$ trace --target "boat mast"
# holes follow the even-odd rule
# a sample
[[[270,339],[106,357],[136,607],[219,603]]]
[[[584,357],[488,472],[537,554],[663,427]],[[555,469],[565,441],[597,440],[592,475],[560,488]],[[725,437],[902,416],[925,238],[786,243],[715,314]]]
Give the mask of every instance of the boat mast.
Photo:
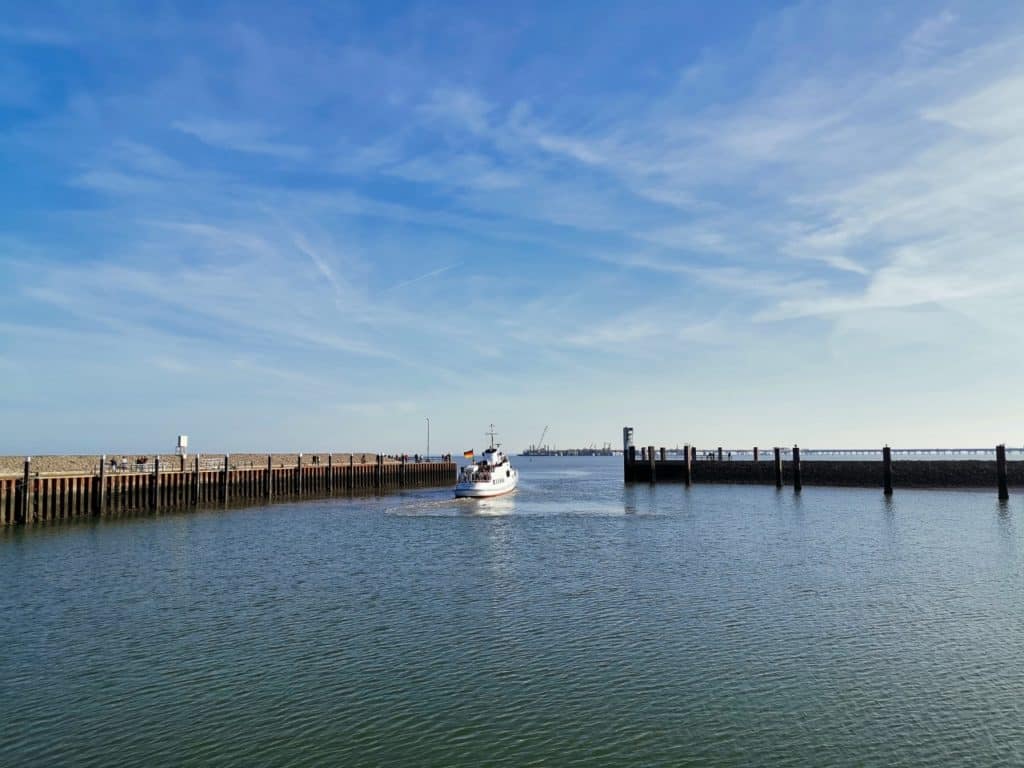
[[[494,439],[497,433],[493,430],[495,429],[493,423],[490,426],[490,431],[486,434],[490,436],[490,447],[493,449],[495,446]]]

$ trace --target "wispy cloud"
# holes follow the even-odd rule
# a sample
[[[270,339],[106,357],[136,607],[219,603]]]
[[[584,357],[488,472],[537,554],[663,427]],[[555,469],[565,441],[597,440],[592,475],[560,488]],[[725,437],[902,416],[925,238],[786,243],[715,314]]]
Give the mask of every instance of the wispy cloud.
[[[273,132],[264,126],[251,123],[241,123],[205,118],[194,118],[186,120],[178,120],[173,123],[174,129],[189,135],[210,146],[231,151],[264,155],[286,160],[299,161],[306,159],[310,153],[308,147],[276,141]]]

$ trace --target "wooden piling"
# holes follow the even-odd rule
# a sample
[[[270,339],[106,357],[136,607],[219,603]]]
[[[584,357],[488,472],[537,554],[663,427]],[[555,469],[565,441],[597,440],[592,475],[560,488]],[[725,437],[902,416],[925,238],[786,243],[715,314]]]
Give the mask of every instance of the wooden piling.
[[[774,447],[774,464],[776,488],[780,490],[783,486],[783,467],[782,463],[781,450],[779,447]]]
[[[756,445],[753,449],[753,460],[755,463],[759,461],[759,450],[757,446]]]
[[[21,485],[21,492],[20,497],[16,500],[18,508],[16,512],[16,521],[20,523],[27,523],[29,518],[30,501],[29,503],[30,490],[31,457],[26,457],[23,466],[23,475]]]
[[[800,459],[800,450],[798,446],[794,445],[792,462],[793,466],[793,487],[795,492],[800,492],[802,489],[802,477]]]
[[[649,476],[649,482],[653,484],[656,482],[656,460],[655,449],[653,445],[647,447],[647,453],[650,473]]]
[[[264,495],[268,503],[272,501],[273,495],[273,471],[272,454],[267,454],[267,465]]]
[[[1009,499],[1006,460],[1006,452],[1005,445],[1001,444],[996,447],[997,482],[998,484],[998,497],[1000,501],[1005,501]]]
[[[665,460],[666,462],[666,448],[661,446],[660,451],[660,460],[664,462]]]
[[[97,496],[97,506],[95,512],[96,515],[103,515],[105,511],[106,491],[105,473],[106,461],[106,455],[101,456],[99,471],[99,486]]]
[[[884,446],[882,451],[883,457],[883,489],[884,495],[889,496],[893,495],[892,478],[892,471],[891,450],[889,446]]]
[[[692,483],[692,457],[690,447],[688,444],[684,447],[684,483],[688,488]]]
[[[194,458],[194,465],[192,483],[192,489],[191,494],[193,506],[198,506],[199,502],[200,465],[200,456],[198,453]]]
[[[296,481],[294,490],[297,496],[301,497],[302,493],[302,460],[303,456],[300,452],[297,458]]]
[[[718,446],[717,451],[717,459],[719,462],[723,461],[723,448]]]
[[[697,458],[697,450],[696,445],[690,445],[691,462],[696,462]]]
[[[347,490],[350,492],[354,489],[354,455],[350,453],[349,458],[349,466],[347,480]]]
[[[228,503],[229,499],[228,479],[230,468],[230,459],[229,454],[225,454],[222,473],[220,493],[220,499],[224,504]]]
[[[329,452],[327,459],[327,476],[326,489],[328,494],[333,494],[333,456]]]
[[[152,510],[157,511],[160,505],[160,457],[157,455],[154,462],[154,470],[152,475],[151,496],[151,501],[150,505]]]

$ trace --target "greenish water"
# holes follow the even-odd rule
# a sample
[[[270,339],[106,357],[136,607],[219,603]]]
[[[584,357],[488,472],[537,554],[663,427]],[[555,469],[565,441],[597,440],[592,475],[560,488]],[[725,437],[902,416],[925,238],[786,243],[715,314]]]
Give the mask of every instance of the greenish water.
[[[443,491],[6,531],[0,537],[0,765],[136,766],[385,765],[984,765],[1024,763],[1024,603],[1020,496],[1001,506],[989,492],[899,492],[889,504],[878,491],[807,489],[799,497],[767,487],[622,487],[618,459],[518,459],[523,485],[514,497],[490,502],[454,501]]]

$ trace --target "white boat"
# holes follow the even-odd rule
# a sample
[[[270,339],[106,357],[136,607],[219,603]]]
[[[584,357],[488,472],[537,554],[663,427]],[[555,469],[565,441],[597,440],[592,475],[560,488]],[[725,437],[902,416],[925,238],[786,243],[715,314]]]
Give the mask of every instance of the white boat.
[[[485,450],[481,460],[472,462],[461,469],[455,489],[455,498],[482,498],[498,496],[512,492],[516,488],[518,480],[518,471],[511,466],[508,456],[501,450],[501,446],[494,443],[495,434],[493,425],[490,427],[491,446]]]

